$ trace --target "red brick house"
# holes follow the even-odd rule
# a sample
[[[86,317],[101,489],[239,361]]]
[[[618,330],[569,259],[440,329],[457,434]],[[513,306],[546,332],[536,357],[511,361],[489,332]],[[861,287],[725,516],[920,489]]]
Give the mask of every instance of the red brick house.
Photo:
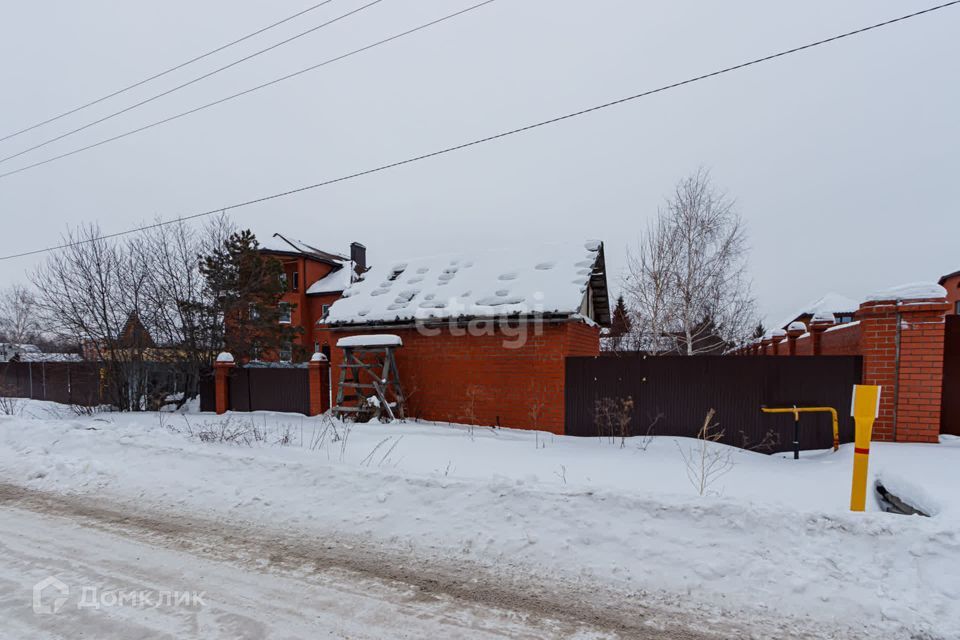
[[[304,330],[297,340],[308,354],[320,351],[322,347],[315,334],[315,326],[325,315],[331,306],[342,294],[366,269],[366,248],[357,242],[351,244],[349,256],[342,255],[322,250],[300,241],[275,233],[272,237],[260,244],[261,253],[279,260],[283,266],[283,277],[287,291],[284,295],[282,304],[288,305],[289,312],[281,320]],[[292,360],[293,351],[290,345],[280,345],[279,360]]]
[[[377,264],[330,307],[327,317],[318,321],[312,337],[321,348],[330,347],[331,373],[336,387],[342,356],[336,341],[347,336],[387,333],[401,337],[403,344],[396,355],[399,372],[408,401],[407,415],[433,420],[547,430],[562,435],[564,428],[565,357],[598,355],[600,327],[611,323],[603,245],[599,241],[582,244],[541,246],[519,251],[492,250]]]

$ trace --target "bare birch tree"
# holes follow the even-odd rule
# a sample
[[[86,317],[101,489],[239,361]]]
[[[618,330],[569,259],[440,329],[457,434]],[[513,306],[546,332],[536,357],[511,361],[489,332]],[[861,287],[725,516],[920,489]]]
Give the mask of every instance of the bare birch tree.
[[[14,284],[0,293],[0,341],[16,344],[25,344],[37,341],[41,333],[35,298],[29,288],[19,284]]]
[[[702,169],[678,183],[674,193],[649,225],[637,251],[628,253],[628,270],[624,285],[634,314],[634,325],[640,348],[653,354],[676,353],[687,355],[722,351],[724,347],[741,343],[748,335],[755,321],[754,306],[746,273],[748,247],[745,230],[731,200],[712,185],[708,172]]]

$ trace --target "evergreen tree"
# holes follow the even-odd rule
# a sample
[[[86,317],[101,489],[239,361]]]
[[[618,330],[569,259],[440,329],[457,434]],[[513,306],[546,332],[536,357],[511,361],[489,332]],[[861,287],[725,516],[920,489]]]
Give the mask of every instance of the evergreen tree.
[[[243,361],[258,359],[279,351],[283,345],[292,345],[296,336],[303,330],[280,322],[282,316],[292,312],[295,305],[280,304],[286,289],[282,265],[278,260],[261,254],[255,235],[249,229],[232,234],[208,255],[200,257],[200,270],[206,282],[208,304],[212,305],[209,316],[215,318],[212,343]]]
[[[764,338],[762,337],[766,334],[766,330],[762,322],[759,322],[754,331],[752,337],[756,339]]]
[[[631,321],[625,305],[625,301],[622,295],[618,297],[612,316],[610,329],[608,336],[618,338],[629,334],[631,329]]]

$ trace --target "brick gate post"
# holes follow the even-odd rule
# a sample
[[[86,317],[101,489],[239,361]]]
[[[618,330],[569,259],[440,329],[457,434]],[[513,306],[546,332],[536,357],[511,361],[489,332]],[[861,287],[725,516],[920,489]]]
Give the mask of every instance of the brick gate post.
[[[309,415],[313,416],[323,414],[329,407],[328,385],[329,373],[329,363],[326,357],[323,353],[318,352],[313,354],[308,365],[309,379]]]
[[[229,353],[223,352],[218,355],[214,364],[215,392],[215,410],[218,415],[223,414],[229,409],[229,376],[230,370],[235,366],[234,357]]]
[[[937,285],[911,285],[896,288],[873,296],[862,304],[856,316],[861,322],[864,384],[883,384],[879,416],[874,428],[874,439],[903,442],[939,442],[945,331],[945,316],[949,308],[945,290]]]

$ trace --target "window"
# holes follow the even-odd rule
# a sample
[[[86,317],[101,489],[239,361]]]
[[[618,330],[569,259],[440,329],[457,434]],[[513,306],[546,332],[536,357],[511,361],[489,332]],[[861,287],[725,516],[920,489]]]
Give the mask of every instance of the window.
[[[280,344],[279,355],[279,360],[282,362],[292,362],[292,343],[288,342],[284,342]]]
[[[320,352],[320,344],[318,340],[315,340],[314,344],[313,353],[316,353]]]
[[[288,303],[281,302],[279,306],[279,322],[283,324],[290,324],[292,321],[292,312],[291,305]]]
[[[853,321],[853,315],[845,315],[841,314],[836,316],[836,324],[842,324],[849,323]]]
[[[326,319],[329,313],[330,305],[328,304],[323,304],[321,310],[321,319]]]
[[[299,272],[295,270],[292,274],[292,291],[299,291]]]
[[[955,314],[960,315],[960,301],[957,301],[955,304]]]
[[[288,278],[286,272],[282,272],[279,276],[279,280],[281,284],[282,289],[287,292],[288,288]]]
[[[259,310],[255,304],[251,303],[249,306],[248,316],[251,321],[255,321],[259,319],[260,315]]]

